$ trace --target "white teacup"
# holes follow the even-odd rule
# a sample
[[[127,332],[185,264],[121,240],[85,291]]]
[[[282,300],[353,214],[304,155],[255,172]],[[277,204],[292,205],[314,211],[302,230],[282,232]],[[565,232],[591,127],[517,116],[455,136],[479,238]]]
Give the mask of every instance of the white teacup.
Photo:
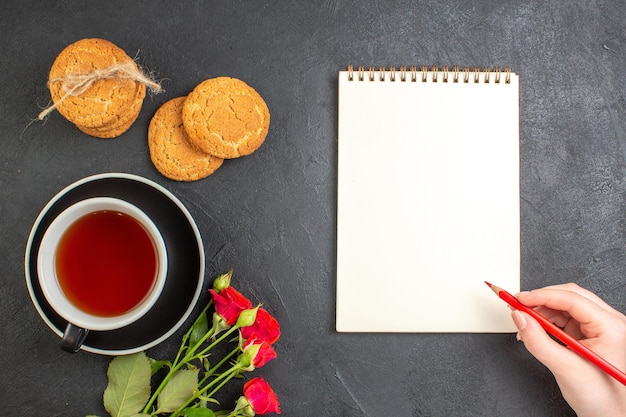
[[[139,208],[121,199],[108,197],[96,197],[80,201],[67,208],[54,219],[44,234],[37,256],[37,268],[39,283],[46,299],[55,312],[69,322],[62,340],[63,349],[74,352],[78,350],[90,330],[103,331],[122,328],[138,320],[148,312],[160,296],[165,283],[167,271],[167,253],[163,238],[152,220]]]

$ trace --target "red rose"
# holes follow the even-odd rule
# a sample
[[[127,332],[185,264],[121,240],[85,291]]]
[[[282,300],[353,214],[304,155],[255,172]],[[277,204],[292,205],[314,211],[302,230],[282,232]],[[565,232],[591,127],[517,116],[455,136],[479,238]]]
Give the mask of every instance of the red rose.
[[[263,366],[271,360],[276,358],[277,354],[273,348],[269,343],[264,341],[260,342],[254,339],[247,339],[243,347],[243,352],[250,352],[250,354],[255,356],[251,360],[252,365],[256,368],[259,368]],[[256,349],[256,353],[254,352]]]
[[[252,308],[251,302],[244,296],[232,287],[228,287],[221,290],[219,293],[212,289],[210,291],[217,314],[221,316],[230,327],[236,323],[237,319],[242,311]]]
[[[259,343],[264,341],[270,344],[272,344],[277,341],[281,333],[278,321],[263,308],[259,308],[257,312],[256,319],[253,325],[240,328],[243,339],[256,339]]]
[[[261,377],[257,377],[247,382],[243,388],[243,394],[246,399],[255,413],[260,415],[272,413],[280,414],[280,408],[277,396],[267,382]]]

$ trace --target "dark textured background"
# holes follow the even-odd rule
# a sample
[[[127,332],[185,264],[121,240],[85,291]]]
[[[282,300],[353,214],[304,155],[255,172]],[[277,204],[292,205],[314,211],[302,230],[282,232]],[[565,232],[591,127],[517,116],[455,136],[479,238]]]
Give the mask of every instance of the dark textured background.
[[[207,248],[207,280],[234,267],[235,285],[255,301],[261,301],[280,320],[284,334],[276,346],[280,357],[260,372],[278,392],[285,416],[573,416],[549,373],[511,335],[425,334],[338,334],[334,331],[337,71],[351,65],[446,65],[511,66],[521,77],[521,109],[522,287],[526,289],[572,280],[594,291],[622,311],[626,311],[625,182],[626,132],[626,8],[623,0],[574,3],[567,1],[457,1],[453,2],[397,1],[192,1],[108,2],[16,0],[4,3],[0,11],[0,133],[0,231],[1,276],[0,319],[0,414],[15,416],[81,416],[92,413],[105,415],[100,402],[110,358],[82,352],[72,356],[59,350],[57,336],[41,321],[29,298],[24,279],[23,260],[26,238],[39,211],[58,190],[85,176],[105,172],[128,172],[151,178],[177,195],[196,218]],[[273,117],[265,145],[252,156],[225,163],[212,177],[193,183],[179,183],[162,178],[149,162],[146,140],[148,121],[163,101],[186,94],[202,80],[219,75],[244,79],[265,98]],[[101,37],[116,43],[162,80],[166,92],[146,99],[138,122],[122,137],[108,141],[87,137],[55,112],[46,122],[31,122],[50,99],[45,83],[52,61],[65,46],[83,37]],[[180,333],[147,352],[155,358],[171,357],[177,349]]]

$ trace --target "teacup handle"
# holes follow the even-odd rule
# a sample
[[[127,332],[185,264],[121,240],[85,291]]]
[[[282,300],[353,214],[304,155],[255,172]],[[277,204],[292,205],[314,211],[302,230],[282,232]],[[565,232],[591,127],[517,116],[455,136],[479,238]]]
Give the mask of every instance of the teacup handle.
[[[68,322],[61,343],[61,348],[66,351],[72,353],[76,353],[80,348],[84,342],[89,332],[89,330],[74,325]]]

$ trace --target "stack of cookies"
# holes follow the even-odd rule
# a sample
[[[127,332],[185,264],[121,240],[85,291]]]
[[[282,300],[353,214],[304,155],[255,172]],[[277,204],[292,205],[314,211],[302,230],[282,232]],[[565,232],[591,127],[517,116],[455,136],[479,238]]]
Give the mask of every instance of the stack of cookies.
[[[269,129],[270,117],[268,108],[262,97],[251,87],[241,80],[227,77],[219,77],[206,80],[195,87],[188,96],[175,98],[165,103],[157,110],[150,123],[148,131],[148,142],[152,162],[160,173],[168,178],[180,181],[192,181],[207,177],[222,165],[224,159],[230,159],[250,155],[262,145]]]
[[[144,76],[133,60],[121,49],[112,43],[102,39],[90,38],[80,40],[66,47],[55,60],[50,71],[48,85],[55,108],[66,118],[86,134],[100,138],[114,138],[125,132],[133,124],[140,112],[146,92],[146,84],[137,80]]]
[[[266,102],[254,89],[241,80],[227,77],[219,77],[206,80],[195,87],[188,96],[175,98],[164,103],[157,111],[150,122],[148,132],[148,142],[151,159],[158,171],[168,178],[180,181],[192,181],[207,177],[222,165],[224,159],[231,159],[251,154],[263,144],[269,128],[270,116]],[[55,60],[50,71],[48,85],[54,104],[40,114],[40,120],[54,109],[88,135],[100,138],[114,138],[126,132],[138,117],[146,94],[146,85],[158,93],[160,86],[145,75],[124,51],[109,41],[96,38],[86,38],[78,41],[66,47]]]

